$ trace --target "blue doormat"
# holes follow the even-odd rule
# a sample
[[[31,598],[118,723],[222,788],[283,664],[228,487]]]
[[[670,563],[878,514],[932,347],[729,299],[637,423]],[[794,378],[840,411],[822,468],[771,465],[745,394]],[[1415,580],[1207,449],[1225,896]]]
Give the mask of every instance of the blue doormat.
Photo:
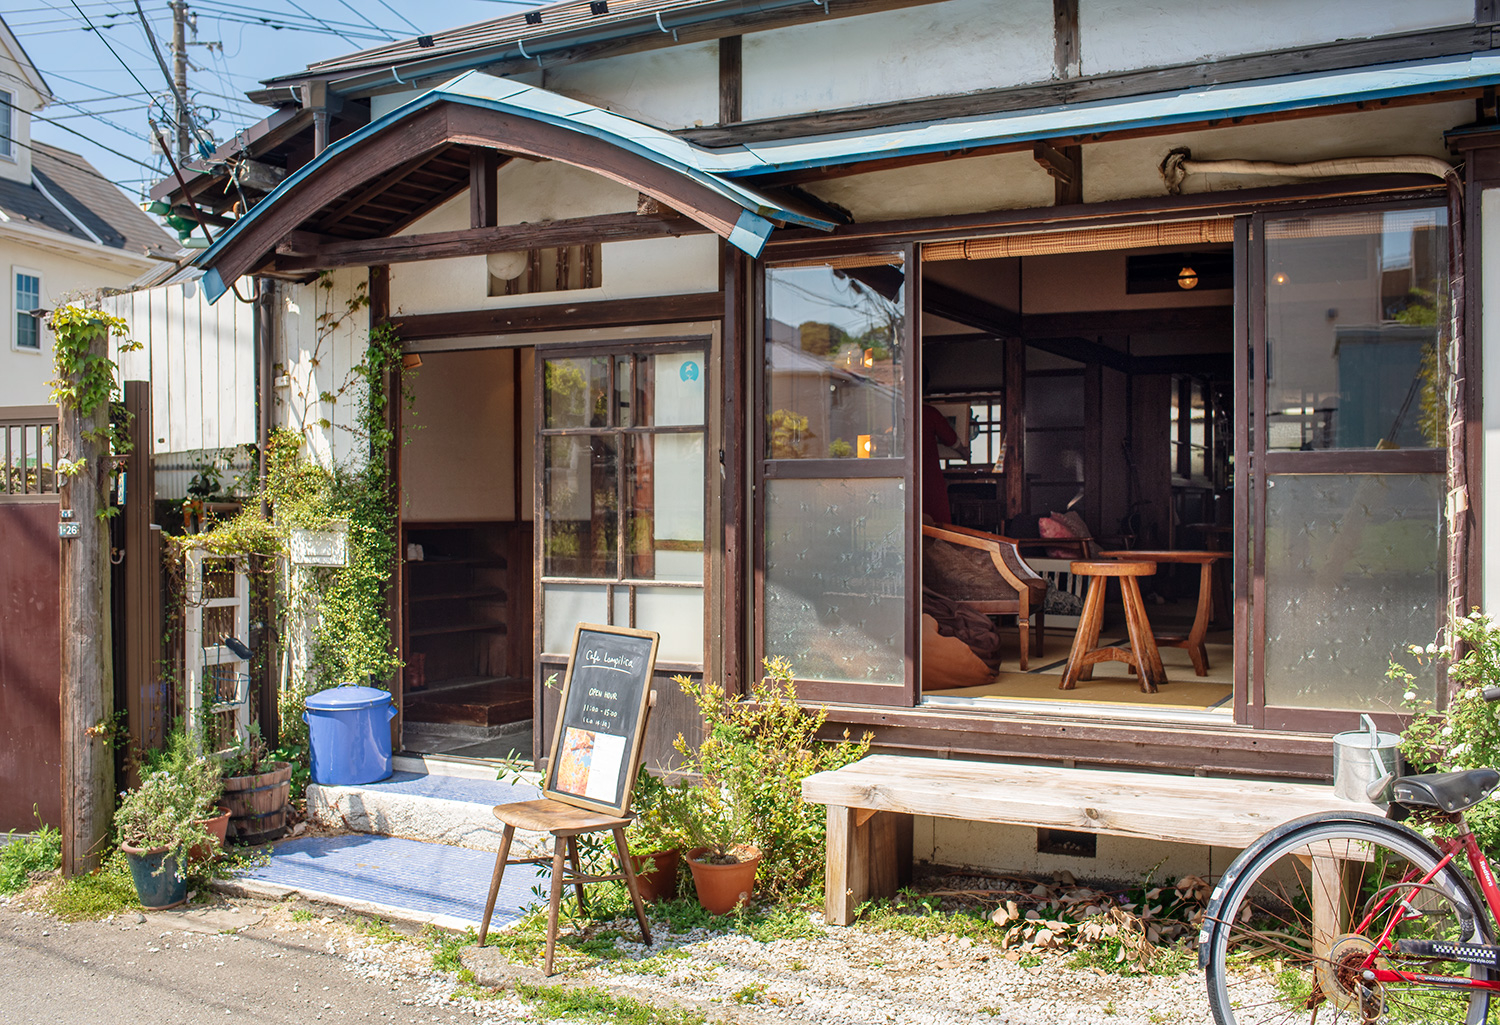
[[[379,835],[358,834],[333,837],[304,837],[269,847],[269,862],[238,875],[240,881],[295,889],[304,896],[460,929],[480,924],[496,855],[490,852]],[[531,889],[549,884],[550,872],[542,866],[512,865],[506,869],[492,919],[491,928],[514,922],[532,904],[546,902]]]
[[[509,783],[494,779],[475,779],[397,771],[385,779],[374,783],[360,785],[358,789],[377,793],[386,792],[408,796],[491,805],[540,799],[543,795],[538,788],[526,783]]]

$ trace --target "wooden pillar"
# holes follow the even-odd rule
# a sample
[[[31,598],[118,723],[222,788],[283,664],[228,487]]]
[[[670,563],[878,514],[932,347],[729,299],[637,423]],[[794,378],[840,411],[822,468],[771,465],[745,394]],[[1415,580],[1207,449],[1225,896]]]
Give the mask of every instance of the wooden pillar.
[[[742,120],[742,36],[726,36],[719,40],[719,70],[720,124],[732,124]]]
[[[1025,437],[1026,347],[1024,339],[1010,338],[1004,341],[1005,355],[1003,416],[1005,498],[1006,520],[1027,512],[1027,503],[1024,450]]]
[[[123,386],[125,406],[130,416],[131,449],[126,459],[123,522],[124,618],[124,701],[128,736],[135,751],[153,750],[162,744],[168,722],[160,671],[162,624],[159,530],[153,530],[154,468],[152,456],[153,430],[149,381],[126,381]],[[132,786],[140,781],[133,777],[129,782]]]
[[[66,876],[82,875],[99,867],[112,819],[115,775],[113,757],[106,744],[114,710],[108,601],[109,557],[106,523],[100,514],[106,506],[109,454],[104,436],[110,410],[106,400],[86,416],[72,403],[59,404],[58,456],[83,469],[69,476],[61,475],[60,521],[70,535],[60,539],[61,695],[62,872]],[[108,359],[108,331],[102,324],[87,346],[91,360]],[[77,382],[77,372],[63,374],[65,382]]]

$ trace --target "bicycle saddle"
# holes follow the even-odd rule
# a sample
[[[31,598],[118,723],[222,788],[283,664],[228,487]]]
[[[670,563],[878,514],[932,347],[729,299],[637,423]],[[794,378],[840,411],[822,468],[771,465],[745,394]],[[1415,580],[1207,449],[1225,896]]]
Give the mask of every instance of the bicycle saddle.
[[[1500,772],[1492,768],[1480,768],[1455,772],[1425,774],[1401,777],[1394,781],[1392,799],[1394,803],[1410,806],[1435,807],[1450,814],[1465,810],[1477,804],[1500,784]]]

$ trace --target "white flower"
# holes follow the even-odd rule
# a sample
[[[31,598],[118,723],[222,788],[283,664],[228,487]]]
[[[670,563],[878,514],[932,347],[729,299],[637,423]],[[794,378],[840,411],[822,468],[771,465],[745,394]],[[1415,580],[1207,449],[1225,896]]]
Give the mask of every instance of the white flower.
[[[1445,725],[1441,731],[1441,735],[1445,737],[1451,736],[1453,732],[1451,725]]]
[[[1453,649],[1449,644],[1444,644],[1438,648],[1438,654],[1447,659],[1452,657],[1454,653]]]
[[[1429,655],[1435,655],[1438,649],[1435,642],[1426,645],[1425,652]]]
[[[1449,759],[1456,759],[1463,755],[1468,749],[1468,745],[1464,743],[1459,743],[1451,748],[1448,753]]]
[[[1415,691],[1409,690],[1404,693],[1403,698],[1406,701],[1413,701],[1416,697]]]

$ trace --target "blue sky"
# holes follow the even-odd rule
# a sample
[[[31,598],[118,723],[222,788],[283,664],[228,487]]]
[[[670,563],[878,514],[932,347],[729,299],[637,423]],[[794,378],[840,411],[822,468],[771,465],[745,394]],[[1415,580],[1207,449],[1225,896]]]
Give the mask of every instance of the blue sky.
[[[33,138],[81,154],[133,199],[170,171],[165,161],[151,152],[148,112],[160,113],[152,98],[172,109],[166,79],[155,59],[132,0],[8,0],[2,15],[50,86],[56,99],[32,120]],[[271,109],[250,104],[243,95],[266,77],[297,71],[310,63],[403,38],[514,13],[539,4],[531,0],[259,0],[189,0],[196,21],[196,42],[189,32],[189,100],[218,142],[269,114]],[[170,64],[171,14],[164,0],[140,0],[164,57]],[[162,125],[170,146],[172,128]]]

